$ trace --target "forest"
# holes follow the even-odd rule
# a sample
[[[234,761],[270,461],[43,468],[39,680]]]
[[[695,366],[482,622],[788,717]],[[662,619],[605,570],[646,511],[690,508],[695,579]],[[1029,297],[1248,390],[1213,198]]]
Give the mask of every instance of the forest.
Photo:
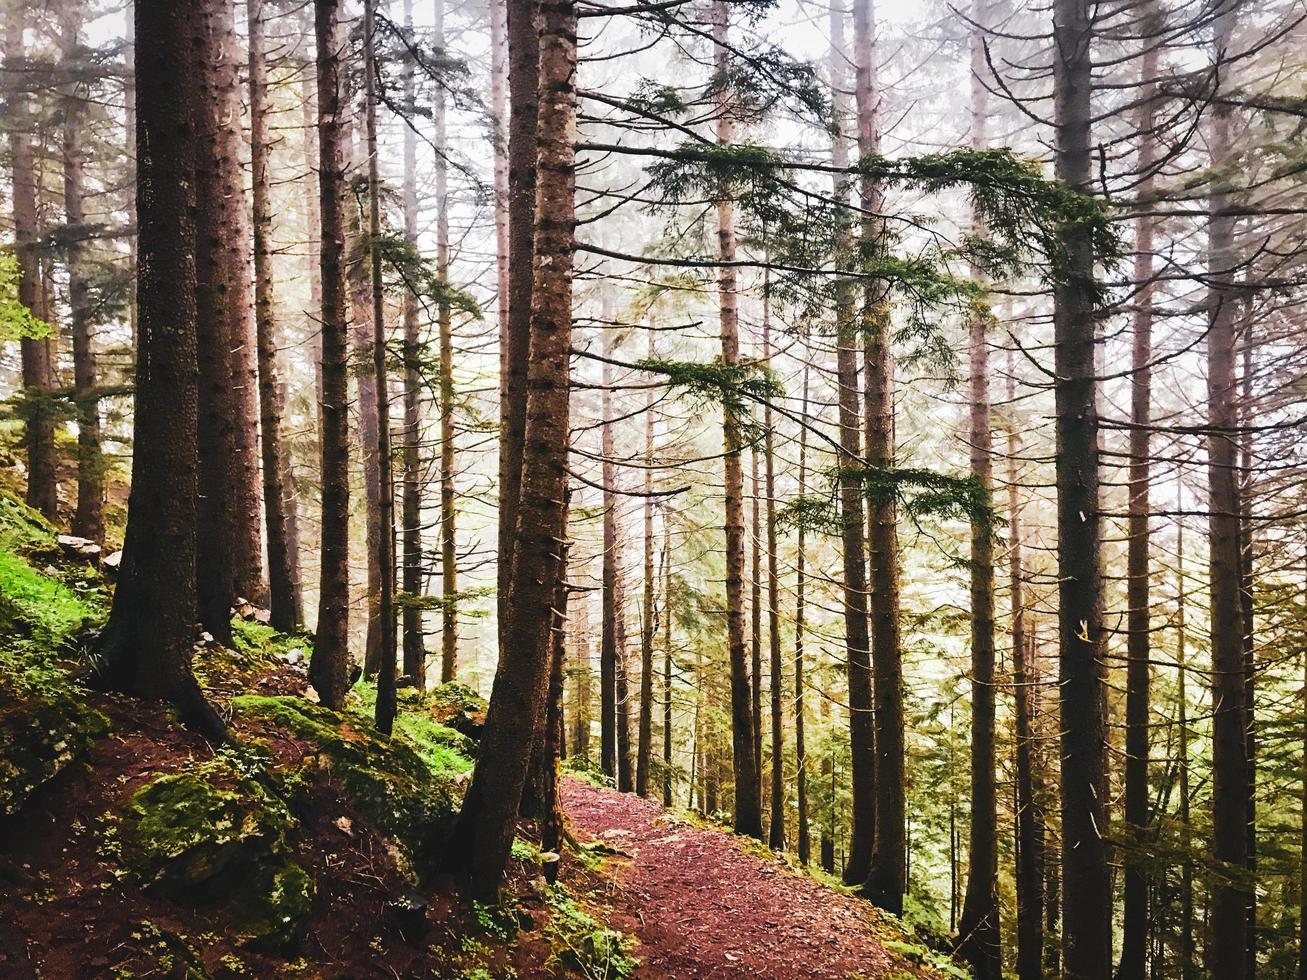
[[[1307,443],[1307,4],[1290,0],[0,0],[0,978],[976,978],[1307,980]]]

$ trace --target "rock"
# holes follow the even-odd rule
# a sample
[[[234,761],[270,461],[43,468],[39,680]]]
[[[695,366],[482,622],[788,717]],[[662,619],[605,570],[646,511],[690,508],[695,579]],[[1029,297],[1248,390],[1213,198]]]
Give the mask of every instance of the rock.
[[[468,686],[457,682],[449,682],[434,688],[427,696],[432,718],[441,724],[449,727],[474,740],[479,740],[485,721],[487,702]]]
[[[243,695],[232,699],[232,713],[285,732],[314,748],[297,770],[286,777],[288,782],[309,785],[321,779],[329,779],[335,792],[343,794],[371,827],[394,845],[401,864],[415,879],[435,866],[437,853],[461,802],[464,787],[453,772],[436,774],[404,739],[381,737],[367,720],[345,713],[338,713],[296,696]]]
[[[105,557],[102,563],[103,570],[112,575],[117,573],[121,566],[123,554],[122,550],[118,550],[111,553]]]
[[[231,908],[243,939],[255,945],[281,948],[295,945],[307,924],[315,891],[314,881],[294,859],[288,838],[296,824],[285,803],[258,779],[221,755],[180,772],[161,776],[141,787],[131,798],[125,837],[130,868],[151,887],[172,900],[192,907],[221,906]]]
[[[55,538],[63,555],[69,560],[82,562],[98,568],[100,564],[102,552],[101,546],[88,539],[72,535],[60,534]]]

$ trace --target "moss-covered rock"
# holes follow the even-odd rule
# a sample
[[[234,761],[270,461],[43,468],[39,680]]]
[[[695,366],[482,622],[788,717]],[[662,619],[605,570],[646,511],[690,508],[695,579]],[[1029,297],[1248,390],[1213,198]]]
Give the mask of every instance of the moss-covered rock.
[[[424,701],[432,718],[438,723],[453,729],[473,740],[479,740],[485,721],[488,706],[487,701],[466,685],[458,682],[448,682],[433,689],[425,696]]]
[[[0,491],[0,814],[16,811],[34,790],[76,760],[94,740],[109,731],[106,718],[86,704],[86,694],[60,660],[69,638],[86,623],[96,621],[103,613],[80,578],[70,586],[58,571],[41,572],[24,556],[54,546],[56,532],[47,521],[8,492]]]
[[[294,860],[289,837],[296,825],[287,805],[258,778],[243,769],[233,754],[223,754],[181,772],[160,776],[136,791],[130,802],[126,831],[129,865],[151,887],[175,901],[193,906],[220,905],[230,907],[246,940],[271,946],[290,945],[300,936],[310,914],[315,889],[312,879]]]
[[[435,852],[461,802],[463,775],[470,763],[459,755],[458,765],[440,769],[432,763],[442,755],[434,747],[422,754],[404,737],[389,738],[376,732],[366,720],[350,713],[338,713],[295,696],[267,696],[245,695],[232,700],[232,713],[284,731],[314,748],[297,773],[282,773],[283,777],[295,781],[329,778],[379,833],[390,840],[407,871],[416,875],[431,867]]]
[[[94,740],[109,732],[109,720],[85,702],[85,692],[62,669],[27,643],[0,650],[0,813],[13,814],[36,789],[79,758]]]

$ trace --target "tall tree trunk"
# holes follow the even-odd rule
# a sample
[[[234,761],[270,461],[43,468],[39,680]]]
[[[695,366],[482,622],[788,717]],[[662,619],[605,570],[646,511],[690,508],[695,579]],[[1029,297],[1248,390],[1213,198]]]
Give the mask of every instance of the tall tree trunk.
[[[574,627],[569,632],[573,642],[576,683],[572,714],[573,735],[571,752],[575,756],[589,759],[591,716],[591,663],[589,601],[589,591],[583,589],[576,597],[577,609]]]
[[[543,731],[543,811],[540,817],[541,850],[547,855],[560,855],[562,847],[564,819],[559,792],[559,773],[561,760],[565,756],[563,738],[563,715],[564,662],[566,646],[569,590],[566,580],[567,545],[563,545],[563,571],[558,578],[553,606],[555,619],[550,673]],[[551,885],[556,884],[561,861],[556,858],[545,860],[542,870],[546,882]]]
[[[1177,582],[1176,639],[1178,723],[1179,815],[1182,854],[1192,855],[1189,750],[1189,733],[1187,695],[1187,649],[1185,551],[1183,517],[1178,517],[1176,527],[1176,568]],[[1184,860],[1181,869],[1181,893],[1180,934],[1181,980],[1193,980],[1198,974],[1195,953],[1193,860]],[[1177,512],[1183,511],[1182,485],[1177,481]]]
[[[1111,969],[1111,893],[1106,844],[1106,701],[1103,648],[1100,540],[1098,423],[1095,404],[1094,256],[1086,228],[1071,225],[1061,232],[1070,274],[1054,288],[1054,320],[1058,525],[1059,626],[1061,730],[1062,859],[1065,888],[1061,966],[1067,979],[1108,977]],[[1054,65],[1057,177],[1085,194],[1090,190],[1091,25],[1088,0],[1055,0],[1053,11],[1056,46]]]
[[[645,412],[644,492],[643,507],[643,597],[641,647],[641,668],[635,789],[640,796],[647,796],[649,791],[649,773],[652,748],[653,652],[656,627],[655,614],[653,464],[654,447],[653,387],[646,392]],[[652,362],[656,355],[654,339],[657,333],[651,329],[648,333],[648,357]]]
[[[811,860],[811,838],[807,782],[807,760],[805,738],[805,708],[806,684],[804,654],[806,603],[806,577],[805,528],[801,523],[797,530],[795,591],[796,601],[795,622],[794,709],[796,777],[795,786],[798,819],[797,846],[800,863],[806,866]],[[798,498],[802,499],[806,492],[806,479],[810,368],[805,359],[803,370],[798,466]]]
[[[759,475],[759,450],[756,444],[750,447],[751,478],[750,587],[751,597],[750,604],[751,624],[750,647],[750,690],[755,762],[758,774],[760,800],[763,786],[762,750],[763,738],[762,705],[762,623],[761,520],[760,504],[761,490]]]
[[[407,600],[401,611],[402,628],[403,673],[421,690],[426,689],[426,667],[422,608],[414,600],[421,594],[423,567],[422,542],[422,502],[423,480],[420,455],[421,436],[421,394],[419,320],[419,303],[410,289],[403,298],[404,373],[403,390],[404,422],[402,508],[401,588]],[[402,192],[405,240],[417,250],[419,210],[417,188],[416,133],[417,115],[414,59],[410,55],[403,60],[402,77],[404,106],[410,120],[404,128]],[[412,33],[413,0],[404,0],[403,11],[405,30]],[[439,97],[443,103],[443,90],[438,85]]]
[[[874,666],[875,718],[876,833],[870,868],[862,892],[877,905],[893,913],[900,914],[907,880],[904,717],[902,665],[899,631],[899,569],[895,503],[892,494],[868,499],[870,588],[871,654]],[[889,310],[880,289],[874,286],[865,292],[862,324],[866,373],[866,463],[873,468],[891,468],[894,463],[893,388],[893,361],[888,330]],[[879,152],[878,94],[874,48],[875,20],[873,0],[857,0],[854,6],[855,40],[855,94],[857,102],[859,152],[865,155]],[[863,178],[860,202],[865,215],[876,215],[882,210],[882,195],[876,181]],[[862,236],[871,247],[879,250],[882,232],[876,219],[864,217]]]
[[[199,331],[200,399],[199,433],[201,494],[198,527],[198,580],[201,622],[212,635],[226,643],[230,638],[230,607],[235,596],[262,603],[268,594],[263,580],[258,430],[258,385],[252,297],[251,245],[253,238],[244,182],[238,60],[233,7],[219,0],[204,0],[193,26],[200,104],[199,142],[196,155],[197,233],[197,327]]]
[[[361,460],[364,506],[366,576],[364,674],[374,678],[379,674],[382,656],[382,623],[379,607],[382,585],[381,543],[382,527],[381,483],[378,453],[380,426],[375,370],[372,365],[374,323],[369,236],[362,204],[365,199],[346,184],[350,196],[347,226],[348,254],[347,278],[350,310],[350,332],[352,348],[359,361],[349,366],[357,391],[357,439]],[[367,170],[369,165],[365,133],[361,139],[352,97],[346,89],[345,103],[349,121],[351,159],[348,171]]]
[[[1037,678],[1030,661],[1033,648],[1027,628],[1026,618],[1023,526],[1017,461],[1021,458],[1022,446],[1015,419],[1008,421],[1007,448],[1011,634],[1014,675],[1014,705],[1017,844],[1016,892],[1017,904],[1017,980],[1040,980],[1043,974],[1044,841],[1042,803],[1035,793],[1035,766],[1034,709]],[[1008,354],[1006,402],[1011,412],[1016,405],[1015,362],[1011,349]]]
[[[52,341],[47,338],[23,338],[20,343],[21,377],[25,395],[25,447],[27,467],[26,503],[51,520],[57,520],[58,503],[55,459],[55,420],[51,392],[54,383]],[[8,98],[10,158],[12,178],[11,198],[19,275],[18,301],[40,318],[47,314],[41,296],[40,248],[38,218],[38,191],[33,147],[28,126],[34,124],[21,86]],[[5,21],[4,60],[7,69],[19,78],[24,70],[24,5],[19,4],[10,9]]]
[[[346,318],[344,193],[345,157],[343,86],[340,55],[344,42],[340,21],[340,0],[314,0],[319,158],[320,265],[322,288],[321,333],[322,338],[321,429],[321,496],[322,500],[319,603],[315,643],[308,675],[324,705],[340,707],[351,682],[348,643],[349,607],[348,544],[349,491],[348,402],[348,343]]]
[[[577,17],[572,0],[551,0],[541,6],[539,81],[539,167],[528,381],[529,387],[517,527],[518,547],[510,579],[504,649],[495,680],[477,764],[463,807],[445,849],[446,863],[464,879],[470,897],[493,902],[509,855],[531,751],[521,733],[534,731],[545,707],[555,622],[552,606],[562,574],[567,526],[567,463],[569,432],[569,359],[571,343],[575,205],[576,47]]]
[[[745,562],[741,423],[733,410],[723,408],[727,631],[730,678],[734,792],[734,827],[736,832],[761,838],[762,826],[759,781],[749,670],[745,640],[743,575]],[[733,266],[736,250],[733,201],[723,200],[717,204],[718,233],[720,326],[723,364],[729,367],[740,365],[736,272]],[[728,52],[728,3],[724,0],[714,0],[711,10],[715,70],[719,77],[726,78],[731,64]],[[723,88],[716,105],[716,142],[728,147],[734,138],[733,99]]]
[[[365,86],[368,165],[369,247],[373,331],[371,339],[378,417],[377,466],[380,533],[378,540],[378,562],[381,570],[377,608],[380,629],[381,659],[378,672],[375,718],[378,729],[387,734],[391,732],[396,711],[396,659],[394,599],[394,505],[390,427],[390,409],[382,276],[379,156],[376,80],[376,0],[365,0]]]
[[[603,494],[602,616],[601,633],[601,766],[604,773],[616,781],[621,767],[619,760],[618,713],[625,708],[619,701],[618,674],[623,630],[619,625],[623,600],[622,591],[616,486],[615,441],[612,422],[614,411],[612,403],[613,371],[611,362],[613,339],[610,332],[605,332],[602,343],[605,360],[602,368],[603,388],[601,399],[601,442]]]
[[[1249,779],[1246,738],[1247,715],[1241,598],[1240,510],[1235,435],[1237,394],[1234,364],[1236,298],[1234,290],[1237,261],[1233,241],[1235,219],[1228,187],[1233,155],[1231,106],[1218,103],[1212,107],[1209,142],[1213,175],[1209,200],[1208,255],[1208,334],[1207,339],[1208,421],[1212,429],[1207,441],[1209,469],[1209,548],[1213,719],[1212,724],[1212,855],[1222,866],[1213,885],[1210,918],[1213,941],[1208,948],[1208,973],[1226,980],[1241,980],[1248,975],[1246,962],[1248,887],[1240,879],[1247,860],[1247,794]],[[1234,28],[1233,4],[1223,4],[1214,22],[1216,62],[1224,63]]]
[[[1116,980],[1144,980],[1147,962],[1149,877],[1144,868],[1151,821],[1149,796],[1150,654],[1150,448],[1154,216],[1144,215],[1135,221],[1135,259],[1136,307],[1133,322],[1127,564],[1127,685],[1126,702],[1125,817],[1131,846],[1125,853],[1122,952]],[[1140,181],[1137,193],[1144,202],[1152,198],[1158,151],[1155,133],[1158,46],[1155,39],[1161,34],[1160,10],[1150,2],[1140,69],[1141,78],[1138,162]]]
[[[959,926],[959,950],[972,967],[975,980],[1001,980],[1002,967],[997,858],[998,835],[995,728],[995,616],[993,528],[973,516],[971,532],[970,593],[971,623],[971,813],[968,844],[968,876]],[[971,475],[987,500],[993,501],[993,452],[989,384],[989,352],[986,314],[978,313],[972,317],[969,334],[970,394],[969,446]],[[974,150],[986,148],[987,97],[984,44],[987,15],[987,0],[977,0],[973,6],[974,25],[971,38],[971,137]],[[986,230],[978,214],[972,212],[972,235],[984,235]],[[982,271],[973,267],[972,278],[982,282]]]
[[[271,145],[268,132],[268,88],[264,33],[264,0],[247,0],[249,47],[249,94],[252,182],[252,217],[256,335],[264,511],[266,520],[271,626],[286,633],[296,630],[302,621],[295,584],[298,556],[292,552],[290,530],[292,505],[288,498],[289,465],[282,437],[283,389],[279,378],[275,291],[272,264],[272,213],[270,165]]]
[[[132,480],[123,558],[109,619],[101,639],[100,679],[114,688],[176,704],[186,724],[216,743],[226,739],[225,725],[206,700],[190,669],[196,624],[197,378],[194,152],[195,90],[190,43],[198,0],[137,0],[134,13],[138,39],[136,75],[140,88],[137,122],[139,352],[137,361]]]
[[[536,0],[507,0],[509,115],[508,148],[508,275],[506,342],[501,342],[498,559],[498,615],[501,656],[508,639],[503,631],[511,613],[506,606],[514,557],[523,460],[527,402],[528,355],[533,285],[533,239],[536,217],[538,82],[540,41],[536,28]]]
[[[1251,427],[1254,410],[1252,388],[1253,321],[1250,308],[1250,299],[1246,294],[1241,302],[1244,327],[1239,334],[1242,350],[1241,393],[1239,401],[1239,419],[1244,429],[1239,438],[1240,467],[1238,485],[1239,515],[1241,644],[1245,675],[1245,735],[1247,767],[1246,806],[1247,867],[1250,880],[1256,882],[1257,862],[1256,762],[1257,758],[1256,719],[1256,683],[1254,601],[1252,486],[1253,434]],[[1257,963],[1257,891],[1255,885],[1247,891],[1247,934],[1245,947],[1248,977],[1255,976]]]
[[[844,882],[855,886],[867,880],[875,837],[876,801],[873,689],[868,628],[866,562],[861,472],[862,468],[856,331],[853,282],[837,279],[835,301],[838,404],[840,441],[839,471],[847,683],[849,688],[852,817]],[[847,94],[845,35],[845,13],[834,3],[830,10],[832,91],[840,130],[832,139],[832,163],[839,171],[848,166],[849,139],[844,130],[850,117]],[[839,228],[839,252],[851,256],[853,245],[851,229]],[[842,176],[835,179],[835,195],[846,201],[850,188]],[[826,867],[826,843],[823,839],[823,867]],[[835,843],[831,834],[831,861]]]
[[[449,302],[443,301],[438,305],[440,428],[440,506],[442,589],[442,682],[453,681],[457,665],[457,565],[455,503],[455,448],[452,313]],[[435,165],[437,216],[437,273],[442,282],[448,282],[450,250],[447,179],[444,89],[438,85],[433,110],[437,151]],[[435,44],[441,52],[444,48],[444,0],[436,0]]]
[[[784,849],[786,844],[784,810],[785,781],[784,776],[783,681],[780,629],[779,586],[774,445],[774,424],[772,407],[769,401],[764,410],[764,433],[767,572],[768,634],[770,676],[771,756],[771,802],[768,841],[773,849]],[[763,300],[763,360],[769,370],[771,365],[770,306],[769,284],[765,284]]]
[[[671,546],[670,523],[664,511],[663,532],[663,549],[661,558],[663,575],[663,619],[664,641],[663,682],[663,805],[669,809],[673,803],[673,716],[672,699],[673,677],[673,624]]]
[[[510,258],[509,123],[506,94],[508,82],[507,2],[490,3],[490,60],[491,117],[493,148],[494,205],[496,245],[497,321],[501,362],[501,400],[507,381],[506,363],[509,347]]]
[[[83,109],[82,96],[74,87],[64,105],[62,152],[65,218],[65,251],[68,276],[68,295],[74,366],[74,399],[78,422],[77,501],[71,528],[72,533],[98,542],[103,542],[104,462],[101,451],[99,399],[95,390],[97,369],[92,342],[92,302],[84,253],[84,240],[87,234],[84,206],[86,151],[82,144]],[[80,13],[66,8],[60,12],[59,46],[62,58],[72,67],[80,48]]]

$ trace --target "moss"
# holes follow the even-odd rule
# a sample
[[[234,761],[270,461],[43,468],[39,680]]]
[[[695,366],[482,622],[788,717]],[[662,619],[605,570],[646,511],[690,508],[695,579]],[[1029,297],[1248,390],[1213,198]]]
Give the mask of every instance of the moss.
[[[436,720],[429,698],[414,693],[408,697],[401,697],[394,725],[394,732],[408,743],[437,778],[471,772],[477,748],[475,741],[463,733]],[[370,682],[361,682],[354,688],[359,699],[357,713],[370,720],[375,714],[376,686]],[[463,687],[455,684],[446,686]]]
[[[317,751],[303,762],[305,777],[312,778],[315,770],[335,782],[378,832],[391,840],[412,873],[432,866],[434,854],[460,804],[462,792],[461,776],[469,762],[462,758],[457,766],[435,770],[405,738],[388,738],[374,731],[368,722],[356,716],[338,713],[299,698],[246,695],[233,699],[232,710],[238,716],[259,720],[288,732]]]
[[[75,632],[86,623],[98,620],[103,612],[90,594],[79,595],[57,575],[47,575],[33,567],[22,553],[54,547],[55,531],[41,516],[6,491],[0,491],[0,813],[14,813],[34,790],[76,760],[95,739],[105,734],[110,726],[104,716],[87,705],[85,691],[60,661]]]
[[[239,933],[251,944],[284,947],[299,939],[310,915],[315,888],[311,877],[294,861],[288,838],[296,826],[287,805],[250,771],[249,759],[226,753],[178,773],[161,776],[139,789],[130,800],[127,833],[130,867],[152,887],[176,901],[189,905],[222,905],[232,909]]]
[[[472,739],[479,739],[485,720],[488,702],[466,685],[456,682],[449,682],[433,689],[424,696],[423,701],[432,719],[438,723],[453,729]]]
[[[550,944],[550,965],[559,965],[592,980],[621,980],[633,976],[640,963],[632,954],[635,940],[619,931],[603,926],[577,904],[562,885],[550,887],[545,897],[551,913],[545,934]]]

